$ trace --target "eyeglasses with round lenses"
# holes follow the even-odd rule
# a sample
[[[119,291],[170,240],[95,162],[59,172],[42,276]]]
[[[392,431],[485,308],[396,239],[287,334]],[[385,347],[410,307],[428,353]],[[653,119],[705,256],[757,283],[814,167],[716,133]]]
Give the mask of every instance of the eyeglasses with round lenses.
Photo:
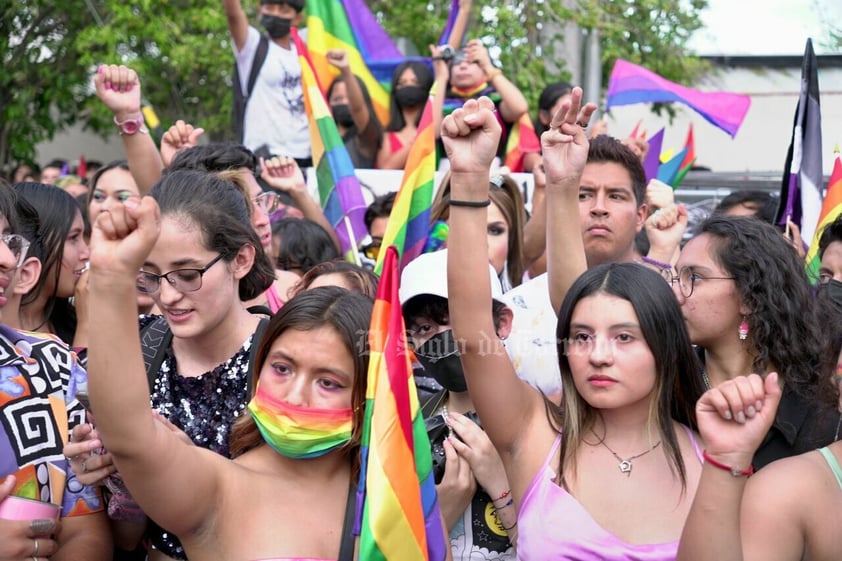
[[[277,211],[281,204],[280,197],[275,193],[265,192],[252,199],[253,204],[257,206],[266,213],[270,215]]]
[[[204,274],[216,263],[222,258],[222,253],[202,268],[186,268],[174,270],[163,274],[157,274],[141,270],[136,279],[136,288],[139,292],[152,295],[157,293],[160,289],[162,279],[164,279],[176,290],[182,293],[193,292],[198,291],[202,286],[202,279]]]
[[[2,240],[14,257],[16,261],[16,268],[21,266],[25,260],[30,244],[30,242],[22,236],[17,234],[2,234]]]
[[[684,267],[679,272],[678,276],[673,276],[670,283],[674,286],[677,281],[680,293],[686,298],[691,297],[694,291],[695,285],[697,281],[716,280],[735,280],[735,277],[719,277],[703,276],[695,272],[689,267]]]

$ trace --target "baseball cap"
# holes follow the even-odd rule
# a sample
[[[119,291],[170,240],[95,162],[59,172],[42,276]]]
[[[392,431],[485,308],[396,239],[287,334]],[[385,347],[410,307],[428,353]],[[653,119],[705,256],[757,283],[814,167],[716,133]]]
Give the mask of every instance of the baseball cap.
[[[448,299],[447,280],[447,249],[434,252],[421,254],[407,264],[402,273],[399,291],[399,298],[402,306],[415,296],[426,295],[433,295]],[[493,267],[489,263],[488,267],[492,298],[502,302],[503,293],[501,284]]]

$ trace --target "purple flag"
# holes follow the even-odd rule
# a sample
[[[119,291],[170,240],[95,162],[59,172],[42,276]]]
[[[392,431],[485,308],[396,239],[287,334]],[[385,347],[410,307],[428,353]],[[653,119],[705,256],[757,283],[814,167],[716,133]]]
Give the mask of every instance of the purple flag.
[[[807,39],[802,65],[800,94],[796,109],[791,140],[785,163],[777,219],[777,224],[785,225],[788,217],[801,228],[802,240],[812,240],[815,228],[818,222],[822,204],[821,190],[823,178],[821,122],[817,61],[812,45],[812,40]]]
[[[657,177],[660,164],[660,156],[662,148],[664,133],[664,129],[662,128],[648,140],[649,145],[649,149],[643,163],[644,170],[646,174],[646,178],[647,184],[652,179]]]
[[[606,110],[615,105],[624,105],[648,102],[678,102],[686,105],[701,115],[711,123],[728,133],[733,138],[744,120],[750,105],[750,97],[741,94],[722,92],[704,92],[676,84],[640,66],[618,58],[611,73],[606,102]]]

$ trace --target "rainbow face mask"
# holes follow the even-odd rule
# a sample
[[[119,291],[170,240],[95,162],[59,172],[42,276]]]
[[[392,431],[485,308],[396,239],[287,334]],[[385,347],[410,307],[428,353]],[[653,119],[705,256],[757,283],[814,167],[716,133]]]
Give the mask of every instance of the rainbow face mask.
[[[256,393],[248,406],[250,412],[264,440],[280,455],[295,459],[303,459],[319,457],[345,444],[350,440],[352,432],[352,409],[317,409],[290,405],[279,400],[262,389],[259,383]]]

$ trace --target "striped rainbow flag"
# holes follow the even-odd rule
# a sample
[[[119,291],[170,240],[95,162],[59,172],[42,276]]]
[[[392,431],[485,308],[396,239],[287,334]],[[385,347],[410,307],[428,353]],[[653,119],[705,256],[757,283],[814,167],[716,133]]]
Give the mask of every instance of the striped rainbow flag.
[[[367,88],[380,121],[386,123],[389,119],[389,88],[393,70],[404,58],[391,39],[377,21],[363,0],[307,0],[307,42],[319,82],[327,87],[339,71],[326,60],[326,53],[333,49],[344,49],[348,54],[352,72],[361,78]]]
[[[292,27],[291,34],[297,50],[302,70],[301,78],[306,112],[308,116],[313,161],[316,172],[320,201],[325,215],[339,238],[342,252],[350,261],[354,261],[353,253],[367,234],[364,217],[367,206],[353,164],[340,136],[323,94],[308,51],[296,29]]]
[[[541,148],[540,141],[536,133],[532,120],[527,112],[512,127],[507,142],[506,148],[505,165],[512,173],[524,172],[524,159],[527,153],[541,153]]]
[[[370,354],[361,453],[361,469],[357,495],[355,533],[360,536],[359,558],[369,561],[440,561],[445,559],[449,544],[444,535],[432,470],[430,446],[415,389],[398,293],[400,274],[398,270],[398,253],[394,247],[388,247],[382,275],[378,288],[369,332]]]
[[[428,98],[413,145],[407,159],[401,185],[395,199],[381,247],[395,246],[400,256],[400,271],[408,263],[423,252],[430,229],[430,218],[434,187],[434,177],[436,165],[436,155],[432,114],[432,99]],[[386,251],[380,251],[374,273],[381,274]]]
[[[820,263],[818,252],[819,239],[825,226],[833,222],[842,212],[842,161],[837,153],[825,196],[823,201],[819,218],[805,262],[805,271],[812,284],[817,282],[819,277]]]

